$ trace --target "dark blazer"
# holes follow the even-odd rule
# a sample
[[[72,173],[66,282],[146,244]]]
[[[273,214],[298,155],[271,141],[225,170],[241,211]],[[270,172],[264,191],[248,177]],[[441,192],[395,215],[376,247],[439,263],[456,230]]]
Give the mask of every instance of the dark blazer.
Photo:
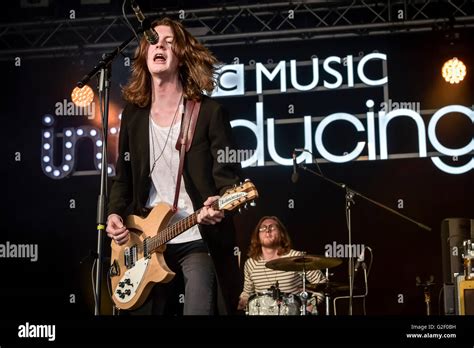
[[[194,210],[201,208],[205,200],[210,196],[223,194],[226,189],[241,181],[240,164],[218,163],[216,154],[219,149],[233,148],[231,126],[226,113],[218,103],[208,97],[203,96],[200,110],[191,147],[185,157],[183,173],[183,178],[186,190],[192,201]],[[150,107],[142,108],[132,104],[127,104],[122,114],[119,142],[119,151],[116,168],[117,175],[113,178],[113,182],[109,197],[108,214],[115,213],[125,218],[129,214],[142,215],[146,213],[145,205],[148,198],[152,182],[150,176],[149,129],[149,117]],[[226,303],[228,313],[234,312],[237,305],[240,286],[240,280],[237,260],[233,253],[233,249],[236,245],[234,228],[231,214],[226,214],[226,218],[220,223],[213,226],[199,225],[202,237],[208,245],[210,253],[213,258],[222,294]]]

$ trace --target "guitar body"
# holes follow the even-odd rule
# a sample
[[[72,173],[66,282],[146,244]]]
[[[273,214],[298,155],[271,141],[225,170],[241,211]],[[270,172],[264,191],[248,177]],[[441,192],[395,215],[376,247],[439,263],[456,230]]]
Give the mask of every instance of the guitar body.
[[[109,277],[111,278],[112,298],[117,308],[127,310],[132,310],[141,306],[147,298],[153,286],[157,283],[165,283],[171,281],[175,275],[166,265],[163,254],[167,242],[197,224],[197,211],[169,226],[170,220],[174,214],[171,205],[164,203],[160,203],[154,207],[146,218],[131,215],[126,218],[125,224],[130,232],[130,237],[126,244],[120,246],[113,240],[111,244],[111,266],[109,270]],[[252,207],[259,194],[249,179],[239,185],[225,191],[224,195],[213,203],[212,208],[216,210],[230,211],[242,206],[246,207],[248,201]]]
[[[167,245],[162,245],[153,253],[144,258],[143,242],[146,238],[155,236],[160,231],[166,228],[173,214],[172,207],[164,203],[160,203],[153,208],[149,215],[145,218],[134,215],[128,216],[125,223],[130,232],[130,237],[127,243],[119,246],[115,241],[111,241],[111,260],[112,264],[111,271],[112,297],[117,308],[127,310],[135,309],[141,306],[145,301],[154,285],[161,282],[166,283],[172,280],[175,275],[168,267],[165,262],[163,254]]]

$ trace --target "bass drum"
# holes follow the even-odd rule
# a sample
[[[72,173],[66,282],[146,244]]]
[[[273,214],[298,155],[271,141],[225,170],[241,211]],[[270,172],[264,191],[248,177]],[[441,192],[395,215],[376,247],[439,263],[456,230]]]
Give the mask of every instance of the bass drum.
[[[291,294],[282,294],[280,299],[274,299],[272,292],[266,292],[262,293],[258,293],[251,296],[250,297],[248,302],[246,314],[249,315],[300,315],[300,308],[301,304],[298,296]]]

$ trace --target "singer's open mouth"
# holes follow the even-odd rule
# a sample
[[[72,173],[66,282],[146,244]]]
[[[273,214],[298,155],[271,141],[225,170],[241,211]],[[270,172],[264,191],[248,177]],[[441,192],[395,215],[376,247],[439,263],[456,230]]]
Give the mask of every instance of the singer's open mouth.
[[[153,61],[156,62],[156,61],[160,62],[164,62],[166,61],[166,57],[162,54],[160,53],[156,53],[154,56]]]

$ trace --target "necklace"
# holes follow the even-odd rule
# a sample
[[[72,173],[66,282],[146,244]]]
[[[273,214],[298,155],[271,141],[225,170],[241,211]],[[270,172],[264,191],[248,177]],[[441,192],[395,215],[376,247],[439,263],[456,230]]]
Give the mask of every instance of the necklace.
[[[152,123],[153,121],[150,113],[149,127],[149,131],[152,144],[152,153],[153,163],[150,172],[149,176],[150,178],[155,168],[158,161],[163,155],[166,148],[171,135],[174,129],[175,122],[177,117],[178,111],[179,110],[183,100],[183,95],[182,93],[173,117],[172,123],[169,128],[165,141],[160,153],[157,158],[155,155],[155,136],[158,142],[158,137],[155,133],[154,128]],[[169,169],[170,173],[173,173],[172,168],[172,153],[173,149],[170,145],[170,161],[169,165],[166,161],[164,161]],[[175,180],[174,175],[172,175],[174,182]],[[158,148],[158,143],[157,146]]]
[[[278,287],[277,282],[278,284],[278,273],[274,270],[269,269],[264,265],[263,269],[266,280],[271,283],[271,287]],[[266,263],[272,260],[280,258],[279,257],[279,255],[274,255],[269,258],[264,258],[264,257],[262,252],[262,260]],[[266,289],[268,290],[272,289],[270,288],[271,289]]]

